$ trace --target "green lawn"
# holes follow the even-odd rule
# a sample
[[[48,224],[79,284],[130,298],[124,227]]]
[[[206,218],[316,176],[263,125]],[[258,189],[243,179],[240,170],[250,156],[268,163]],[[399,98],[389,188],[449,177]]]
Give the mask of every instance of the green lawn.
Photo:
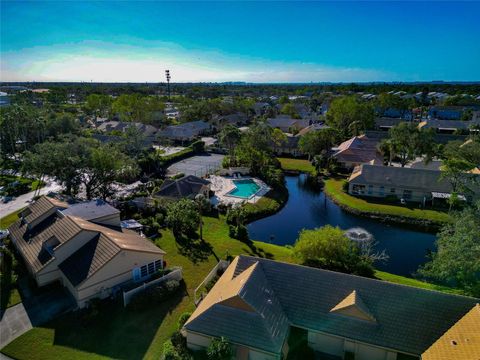
[[[315,169],[313,165],[307,160],[302,159],[284,158],[277,158],[280,162],[282,170],[289,171],[295,171],[313,174],[315,173]]]
[[[227,254],[234,256],[238,254],[249,254],[289,262],[293,261],[290,248],[254,241],[249,245],[229,237],[228,228],[223,217],[204,217],[204,243],[198,240],[188,239],[178,242],[173,237],[171,231],[162,231],[162,235],[155,243],[167,252],[166,259],[169,266],[182,266],[184,275],[185,289],[175,297],[160,304],[152,304],[150,308],[139,311],[124,309],[121,305],[108,303],[101,308],[98,316],[86,324],[77,313],[68,314],[44,326],[35,328],[24,334],[2,349],[3,353],[16,359],[66,359],[70,360],[115,358],[122,359],[159,359],[161,355],[162,345],[176,329],[179,316],[183,313],[194,309],[193,298],[194,290],[220,259],[225,258]],[[432,288],[429,284],[377,271],[378,278],[419,287]]]
[[[335,179],[331,178],[325,181],[325,192],[340,204],[361,212],[376,214],[381,214],[406,217],[418,219],[424,219],[440,223],[452,221],[448,213],[441,211],[415,208],[399,205],[393,205],[368,201],[362,198],[355,197],[348,194],[343,190],[343,184],[347,181],[343,179]]]
[[[20,213],[23,209],[23,208],[6,216],[2,218],[0,218],[0,229],[5,229],[7,228],[17,220],[18,220],[18,213]]]
[[[425,282],[418,280],[397,275],[385,272],[379,271],[377,270],[375,273],[375,277],[378,279],[398,284],[406,285],[425,289],[430,290],[434,290],[454,294],[460,295],[464,295],[464,293],[461,289],[457,289]]]
[[[184,293],[162,304],[152,304],[151,308],[142,311],[126,310],[118,305],[111,305],[101,309],[99,316],[86,326],[76,314],[69,314],[40,328],[34,328],[5,347],[2,352],[16,359],[92,359],[109,358],[132,359],[160,359],[162,345],[176,329],[178,317],[184,312],[194,310],[193,299],[194,290],[217,263],[217,258],[225,258],[227,253],[231,255],[248,254],[267,257],[290,262],[291,250],[285,247],[255,242],[251,246],[228,237],[228,228],[223,218],[205,217],[204,231],[205,244],[194,240],[178,243],[174,239],[170,231],[164,231],[156,243],[167,252],[166,260],[169,266],[183,266],[186,287]]]

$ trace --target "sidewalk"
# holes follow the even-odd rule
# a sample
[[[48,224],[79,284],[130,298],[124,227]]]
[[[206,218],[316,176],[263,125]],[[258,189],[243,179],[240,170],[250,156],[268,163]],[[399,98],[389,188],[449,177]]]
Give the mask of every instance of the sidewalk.
[[[2,218],[9,214],[28,206],[34,195],[36,191],[33,191],[26,194],[17,197],[16,199],[5,204],[0,202],[0,218]],[[61,185],[52,180],[52,179],[45,179],[46,184],[40,191],[40,195],[48,194],[50,192],[57,192],[61,189]]]
[[[22,302],[12,307],[6,309],[4,314],[0,321],[0,350],[6,345],[19,336],[26,332],[32,328],[32,324]]]

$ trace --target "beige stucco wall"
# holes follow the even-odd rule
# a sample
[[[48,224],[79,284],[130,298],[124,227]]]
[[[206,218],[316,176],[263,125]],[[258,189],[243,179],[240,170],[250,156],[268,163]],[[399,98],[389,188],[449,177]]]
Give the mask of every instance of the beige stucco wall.
[[[160,254],[123,250],[118,254],[82,284],[78,285],[76,290],[77,294],[75,296],[77,299],[79,307],[83,307],[88,300],[94,297],[108,297],[111,293],[111,288],[127,281],[132,280],[133,276],[132,271],[135,267],[139,267],[158,260],[163,260],[163,255]]]
[[[343,357],[346,351],[354,353],[356,360],[396,360],[397,356],[397,352],[386,349],[344,338],[310,331],[308,333],[308,344],[316,351],[322,352],[333,355]]]
[[[404,198],[403,191],[408,190],[412,191],[411,198],[405,200],[410,201],[422,202],[425,195],[426,200],[430,200],[431,196],[430,192],[422,191],[404,186],[406,187],[398,187],[390,185],[384,185],[383,195],[382,196],[381,185],[372,185],[371,194],[369,192],[369,184],[358,183],[352,180],[349,184],[349,194],[356,195],[353,191],[353,185],[364,185],[365,187],[364,193],[361,194],[361,196],[376,197],[385,197],[394,195],[399,199]],[[391,192],[391,188],[396,188],[394,193]]]
[[[250,360],[275,360],[280,359],[280,355],[275,355],[264,352],[257,350],[252,349],[241,345],[232,344],[232,348],[234,356],[236,359],[238,354],[240,358],[246,358]],[[212,338],[208,336],[195,333],[191,332],[187,330],[187,347],[192,350],[196,351],[201,350],[207,348],[210,344]]]

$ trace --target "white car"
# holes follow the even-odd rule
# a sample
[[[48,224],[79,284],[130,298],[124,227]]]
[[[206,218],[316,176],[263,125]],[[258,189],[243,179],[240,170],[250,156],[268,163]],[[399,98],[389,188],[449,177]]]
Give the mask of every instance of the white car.
[[[0,229],[0,240],[2,240],[8,237],[9,235],[9,230],[5,229],[6,230]]]

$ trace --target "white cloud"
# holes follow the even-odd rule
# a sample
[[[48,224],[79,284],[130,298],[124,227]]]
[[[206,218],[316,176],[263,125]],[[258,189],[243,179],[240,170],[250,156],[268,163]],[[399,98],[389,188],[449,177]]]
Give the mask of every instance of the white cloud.
[[[315,82],[326,81],[335,82],[396,80],[396,75],[371,69],[335,67],[308,63],[289,63],[223,53],[216,50],[185,49],[175,44],[160,42],[147,42],[134,40],[135,45],[116,44],[90,41],[79,43],[30,48],[17,51],[6,52],[1,55],[1,81],[78,81],[111,82],[157,82],[164,81],[164,70],[170,69],[173,82],[209,82],[232,81],[263,82]]]

